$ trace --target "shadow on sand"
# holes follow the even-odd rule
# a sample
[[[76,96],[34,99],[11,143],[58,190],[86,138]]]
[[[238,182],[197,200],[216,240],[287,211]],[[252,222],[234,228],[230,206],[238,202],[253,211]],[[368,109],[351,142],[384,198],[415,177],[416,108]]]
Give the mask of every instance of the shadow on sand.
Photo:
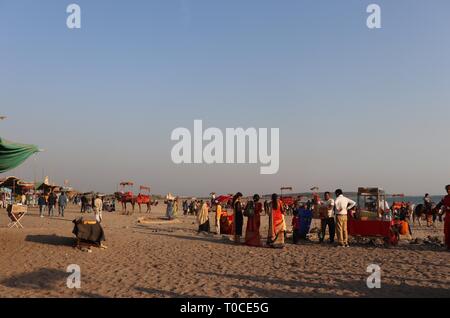
[[[160,290],[147,288],[141,287],[135,287],[135,290],[143,293],[148,295],[148,297],[159,298],[184,298],[188,297],[192,298],[193,297],[189,295],[185,295],[173,292]]]
[[[362,297],[371,298],[383,298],[389,295],[389,297],[446,298],[450,297],[450,290],[446,288],[436,288],[425,286],[412,286],[404,283],[397,285],[382,283],[381,289],[369,289],[366,284],[366,278],[359,280],[344,280],[336,278],[331,279],[324,279],[322,283],[288,280],[249,275],[222,274],[205,272],[201,272],[200,274],[231,279],[241,282],[247,281],[249,283],[232,286],[235,288],[242,289],[263,298],[276,298],[335,297],[345,297],[337,294],[337,291],[343,292],[343,295],[353,292],[358,292]],[[266,284],[266,283],[278,285],[278,289],[269,289],[259,286],[253,286],[256,284]],[[292,288],[304,289],[309,288],[317,291],[293,291]]]
[[[236,245],[236,244],[227,238],[217,237],[214,236],[214,234],[206,234],[202,233],[198,234],[195,234],[195,236],[180,235],[165,233],[161,233],[160,231],[154,233],[150,232],[145,234],[160,236],[164,236],[177,239],[195,241],[207,243],[211,243],[225,245]],[[245,248],[245,245],[238,245],[240,246],[244,246]]]
[[[4,286],[12,288],[28,289],[43,290],[41,289],[49,290],[53,290],[57,285],[59,286],[65,284],[67,278],[68,273],[60,270],[43,268],[36,271],[29,273],[25,273],[13,276],[0,282]]]
[[[54,235],[28,235],[25,239],[25,241],[30,242],[49,245],[60,246],[67,246],[74,247],[77,240],[73,237],[65,237]]]

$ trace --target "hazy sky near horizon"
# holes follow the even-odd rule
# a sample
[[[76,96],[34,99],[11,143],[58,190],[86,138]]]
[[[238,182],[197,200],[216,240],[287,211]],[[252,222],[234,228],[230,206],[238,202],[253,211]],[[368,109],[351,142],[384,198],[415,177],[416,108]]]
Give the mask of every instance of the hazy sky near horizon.
[[[387,191],[411,194],[442,193],[444,185],[450,183],[450,19],[450,4],[448,0],[349,1],[299,0],[238,0],[62,1],[0,0],[0,115],[7,115],[9,119],[0,123],[0,136],[13,141],[36,144],[45,150],[19,168],[2,175],[13,175],[32,180],[47,175],[58,184],[67,179],[79,190],[114,191],[121,180],[129,180],[152,186],[154,194],[171,192],[183,195],[206,195],[210,192],[227,193],[240,191],[247,194],[276,192],[282,185],[293,186],[297,193],[316,185],[322,190],[333,190],[338,187],[354,192],[358,186],[383,186]],[[255,127],[280,128],[280,169],[277,175],[259,175],[260,165],[174,165],[170,156],[173,145],[169,135],[177,127],[193,128],[193,119],[202,119],[205,127]],[[66,28],[66,8],[72,2],[81,6],[82,27],[79,31]],[[368,30],[366,7],[372,3],[380,4],[382,11],[382,30]]]

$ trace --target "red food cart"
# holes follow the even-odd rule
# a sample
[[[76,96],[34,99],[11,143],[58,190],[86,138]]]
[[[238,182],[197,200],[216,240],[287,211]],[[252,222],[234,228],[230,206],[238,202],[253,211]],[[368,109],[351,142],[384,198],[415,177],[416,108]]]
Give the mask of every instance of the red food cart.
[[[386,195],[383,189],[375,188],[359,188],[358,191],[357,206],[357,210],[355,214],[350,216],[348,220],[348,232],[350,236],[359,237],[364,237],[383,238],[386,245],[397,245],[399,240],[399,228],[397,223],[393,219],[386,217],[388,212],[386,208]]]

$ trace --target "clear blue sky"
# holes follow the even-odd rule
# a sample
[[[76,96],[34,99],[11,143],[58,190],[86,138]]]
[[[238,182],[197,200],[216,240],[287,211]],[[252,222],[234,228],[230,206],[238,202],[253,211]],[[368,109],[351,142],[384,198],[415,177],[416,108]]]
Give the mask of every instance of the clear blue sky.
[[[325,191],[340,187],[351,192],[359,186],[383,186],[387,191],[413,194],[442,193],[444,184],[450,183],[450,19],[450,2],[446,0],[349,1],[297,0],[236,0],[70,1],[0,0],[0,113],[9,116],[8,120],[0,123],[0,136],[11,140],[36,144],[47,150],[11,173],[30,180],[48,175],[58,183],[68,179],[72,185],[82,190],[114,191],[118,182],[125,179],[152,186],[155,193],[206,194],[210,192],[274,192],[282,185],[294,186],[296,191],[305,191],[315,184]],[[202,119],[207,127],[280,127],[280,173],[270,176],[259,176],[259,165],[213,166],[175,166],[170,160],[170,132],[177,127],[192,127],[194,119]],[[82,30],[69,30],[66,26],[66,6],[74,1],[82,8]],[[382,8],[382,30],[369,30],[366,26],[366,6],[377,2]]]

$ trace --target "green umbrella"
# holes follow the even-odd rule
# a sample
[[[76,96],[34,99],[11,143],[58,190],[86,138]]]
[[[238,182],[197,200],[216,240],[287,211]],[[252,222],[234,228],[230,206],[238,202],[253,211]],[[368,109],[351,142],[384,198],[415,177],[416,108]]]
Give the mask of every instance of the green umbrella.
[[[0,173],[10,170],[15,168],[21,164],[33,154],[39,152],[38,146],[32,145],[20,144],[6,141],[0,137]]]

